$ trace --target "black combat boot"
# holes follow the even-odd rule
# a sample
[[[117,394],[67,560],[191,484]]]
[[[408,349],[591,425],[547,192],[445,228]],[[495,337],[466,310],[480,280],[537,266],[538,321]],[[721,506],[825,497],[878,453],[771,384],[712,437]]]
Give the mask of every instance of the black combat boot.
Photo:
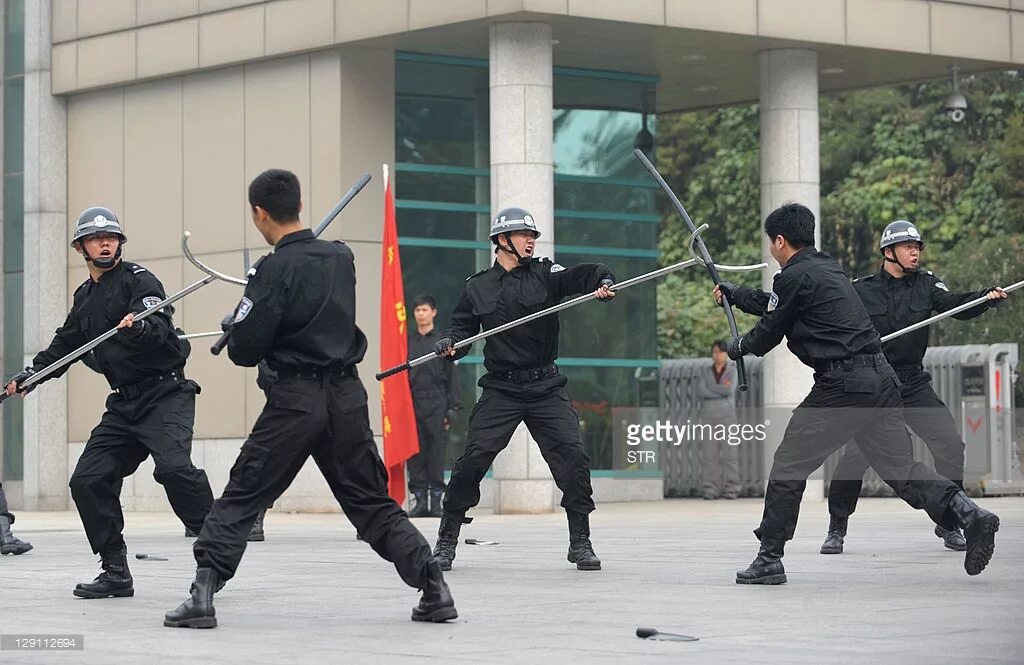
[[[0,513],[0,555],[19,555],[28,552],[34,548],[30,543],[21,540],[14,536],[10,528],[14,521],[13,515],[9,513]]]
[[[842,517],[831,516],[827,536],[820,549],[820,554],[838,554],[843,552],[844,542],[844,538],[847,533],[848,518]]]
[[[440,562],[436,558],[428,561],[424,568],[420,588],[422,595],[418,606],[413,608],[411,617],[413,621],[438,623],[457,618],[458,614],[452,596],[444,579]]]
[[[219,575],[211,568],[197,568],[195,580],[190,589],[190,597],[175,609],[165,614],[164,626],[169,627],[194,628],[217,628],[216,612],[213,603],[214,594],[222,584],[219,579]]]
[[[429,516],[429,509],[427,496],[427,491],[423,490],[418,490],[414,492],[413,491],[412,504],[409,514],[409,518],[420,518]]]
[[[442,506],[443,488],[432,488],[429,492],[429,517],[442,517]]]
[[[264,526],[264,518],[267,510],[261,510],[258,514],[251,530],[247,538],[247,542],[261,542],[265,541]]]
[[[951,530],[937,524],[934,529],[935,535],[943,540],[944,546],[948,549],[955,551],[966,551],[967,547],[966,541],[959,528]]]
[[[767,538],[762,538],[760,548],[757,556],[747,569],[737,572],[735,581],[739,584],[752,584],[775,585],[787,583],[787,577],[781,560],[784,549],[784,541]]]
[[[440,522],[437,541],[433,553],[433,557],[439,564],[441,571],[450,571],[456,554],[456,549],[462,524],[471,522],[471,519],[460,516],[454,516],[447,514],[443,514]]]
[[[95,599],[113,597],[130,597],[134,596],[133,579],[128,567],[126,548],[122,546],[121,550],[103,554],[101,563],[102,571],[92,583],[78,583],[72,594],[82,598]]]
[[[994,540],[1000,524],[998,516],[980,507],[971,500],[963,491],[959,491],[952,498],[947,509],[954,516],[956,525],[963,529],[966,542],[966,553],[964,566],[968,575],[976,575],[982,572],[990,560],[995,548]]]
[[[589,515],[582,513],[567,511],[567,515],[569,531],[569,544],[567,559],[570,563],[575,563],[578,570],[601,570],[601,562],[594,551],[590,539]]]

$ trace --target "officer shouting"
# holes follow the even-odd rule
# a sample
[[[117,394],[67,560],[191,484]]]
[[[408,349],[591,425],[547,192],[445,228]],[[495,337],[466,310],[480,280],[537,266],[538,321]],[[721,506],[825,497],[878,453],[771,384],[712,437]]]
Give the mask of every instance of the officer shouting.
[[[264,360],[277,377],[268,383],[268,399],[232,469],[223,495],[216,501],[195,544],[194,552],[198,567],[189,599],[165,615],[164,626],[210,628],[218,625],[212,595],[235,574],[256,516],[286,490],[309,457],[313,457],[346,515],[360,535],[383,559],[393,562],[404,582],[423,591],[419,605],[412,612],[413,621],[443,622],[458,616],[438,563],[432,560],[428,543],[397,504],[388,496],[386,474],[370,429],[366,393],[354,367],[366,353],[367,340],[355,322],[355,270],[353,252],[343,243],[320,240],[300,223],[301,198],[299,181],[292,172],[274,169],[260,174],[250,183],[248,195],[254,224],[275,251],[257,263],[233,316],[228,352],[234,364],[253,367]]]
[[[987,303],[954,315],[956,319],[965,320],[977,317],[1006,298],[1007,294],[997,287],[966,293],[951,293],[946,285],[930,271],[920,271],[920,260],[925,244],[917,228],[908,221],[898,220],[887,225],[879,242],[884,261],[878,273],[854,280],[853,285],[878,333],[884,336],[926,319],[934,312],[943,312],[985,295],[989,298]],[[904,408],[904,418],[911,429],[921,437],[933,455],[936,472],[953,481],[963,490],[965,446],[948,409],[932,388],[930,374],[924,371],[923,360],[928,344],[929,329],[925,327],[892,340],[883,345],[883,351],[901,382],[900,392]],[[822,554],[842,553],[849,517],[855,510],[869,463],[855,442],[847,444],[834,471],[829,491],[830,523],[827,536],[820,550]],[[949,529],[937,524],[934,531],[948,549],[960,551],[966,550],[966,542],[958,529]]]
[[[132,474],[149,455],[154,459],[154,479],[163,486],[173,510],[185,526],[198,532],[214,499],[205,471],[195,468],[190,458],[197,384],[184,376],[184,365],[191,349],[186,341],[180,340],[172,321],[173,308],[167,307],[136,323],[134,316],[167,298],[160,280],[143,266],[122,261],[122,251],[127,239],[115,213],[104,207],[92,207],[80,214],[71,244],[87,263],[90,277],[75,291],[71,310],[48,347],[34,357],[33,364],[7,383],[7,394],[31,392],[37,385],[66,373],[69,364],[21,392],[18,385],[25,379],[116,326],[119,333],[82,358],[87,366],[103,374],[113,390],[106,401],[106,411],[88,439],[70,480],[71,492],[93,551],[101,556],[102,573],[91,583],[78,583],[73,594],[84,599],[134,596],[133,580],[127,564],[126,546],[122,534],[124,523],[119,496],[123,478]]]
[[[783,269],[775,275],[771,294],[725,283],[715,287],[714,296],[720,303],[723,293],[744,311],[762,317],[751,331],[730,341],[729,354],[734,360],[748,353],[763,356],[787,337],[789,350],[815,371],[813,389],[794,411],[775,456],[768,480],[762,523],[754,533],[760,541],[759,554],[746,570],[737,572],[736,581],[741,584],[783,584],[787,579],[782,562],[785,542],[793,538],[807,477],[837,448],[853,437],[868,460],[897,494],[913,507],[925,509],[932,520],[947,529],[964,528],[967,544],[964,568],[970,576],[982,572],[992,555],[1000,518],[974,504],[956,484],[913,460],[911,444],[902,412],[898,378],[881,351],[880,338],[852,284],[833,258],[814,249],[814,214],[801,204],[787,203],[769,214],[764,225],[772,255]]]
[[[487,338],[483,352],[487,373],[478,381],[483,393],[471,413],[465,450],[455,465],[449,481],[434,554],[447,571],[454,560],[461,524],[470,522],[464,514],[480,501],[480,482],[498,453],[505,448],[518,425],[524,421],[538,445],[563,496],[561,504],[567,513],[570,541],[567,558],[581,570],[600,570],[601,564],[590,542],[589,513],[594,510],[588,457],[582,445],[578,420],[564,389],[568,379],[556,367],[559,325],[557,315],[548,315]],[[495,264],[467,279],[465,290],[456,306],[449,329],[435,347],[435,352],[453,361],[468,354],[469,346],[454,350],[453,345],[478,333],[557,304],[565,297],[594,291],[601,301],[614,298],[612,270],[600,263],[580,264],[568,269],[547,259],[533,257],[536,239],[540,236],[532,216],[526,210],[511,208],[501,211],[491,224],[490,238],[495,247]]]

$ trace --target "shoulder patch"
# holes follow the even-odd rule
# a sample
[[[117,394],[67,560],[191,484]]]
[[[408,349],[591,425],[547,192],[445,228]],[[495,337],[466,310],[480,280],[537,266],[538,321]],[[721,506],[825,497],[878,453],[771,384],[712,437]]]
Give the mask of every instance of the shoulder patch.
[[[949,291],[948,287],[941,281],[939,281],[934,285],[938,288],[944,291],[949,292]]]
[[[162,302],[162,299],[156,296],[147,296],[142,299],[142,302],[146,309],[152,308]]]
[[[928,275],[933,276],[934,276],[934,273],[932,271],[928,270],[926,271],[925,271]]]
[[[766,312],[770,312],[776,309],[779,300],[777,294],[773,291],[770,296],[769,301],[766,308]]]
[[[133,274],[137,274],[148,271],[145,268],[136,264],[128,264],[127,266]]]
[[[483,274],[488,271],[491,267],[487,267],[470,276],[465,279],[466,282],[468,282],[474,278],[479,276]]]
[[[550,273],[556,273],[565,270],[564,266],[561,265],[557,263],[553,263],[550,267]]]
[[[242,297],[237,307],[234,319],[234,323],[238,323],[245,319],[251,311],[253,304],[247,297]]]

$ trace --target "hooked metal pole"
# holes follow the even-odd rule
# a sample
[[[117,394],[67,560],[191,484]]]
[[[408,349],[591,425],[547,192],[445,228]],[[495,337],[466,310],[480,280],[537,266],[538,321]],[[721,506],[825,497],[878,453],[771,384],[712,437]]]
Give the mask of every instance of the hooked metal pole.
[[[970,309],[981,304],[989,302],[987,295],[977,298],[917,323],[911,325],[882,337],[880,342],[884,343],[901,336],[950,317],[965,310]],[[1009,293],[1024,286],[1024,280],[1023,280],[1002,289],[1004,292]]]
[[[119,328],[115,327],[106,332],[22,381],[18,386],[19,392],[41,381],[60,369],[68,365],[117,334]],[[214,280],[214,276],[210,275],[200,281],[196,282],[138,314],[134,316],[134,321],[141,321],[156,312],[178,301]],[[0,394],[0,404],[10,396],[5,391]]]
[[[454,344],[453,349],[463,348],[483,339],[545,316],[565,310],[596,298],[596,294],[591,292],[528,315],[485,331]],[[609,290],[616,292],[699,263],[698,259],[690,259],[643,274],[610,286]],[[378,381],[441,357],[433,353],[430,353],[375,374]],[[718,269],[731,272],[760,270],[768,266],[761,264],[741,266],[717,265]],[[705,223],[695,234],[708,227]]]

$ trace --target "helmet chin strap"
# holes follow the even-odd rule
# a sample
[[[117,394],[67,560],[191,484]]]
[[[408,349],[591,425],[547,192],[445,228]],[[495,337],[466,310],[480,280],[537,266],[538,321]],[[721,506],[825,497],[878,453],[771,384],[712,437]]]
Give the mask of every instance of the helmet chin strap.
[[[511,234],[507,232],[502,234],[508,244],[508,248],[498,243],[499,248],[504,251],[513,255],[517,260],[520,265],[525,265],[530,262],[530,257],[523,257],[518,251],[512,241]]]
[[[898,259],[896,255],[895,249],[893,249],[892,254],[894,258],[890,258],[887,254],[883,254],[885,263],[886,262],[894,263],[899,266],[904,273],[909,274],[913,274],[919,272],[920,268],[918,267],[912,268],[904,266]]]
[[[122,243],[119,238],[117,249],[112,257],[100,258],[94,258],[90,257],[86,248],[84,242],[80,242],[83,256],[86,263],[92,262],[98,269],[105,270],[112,268],[121,257],[122,251]]]

